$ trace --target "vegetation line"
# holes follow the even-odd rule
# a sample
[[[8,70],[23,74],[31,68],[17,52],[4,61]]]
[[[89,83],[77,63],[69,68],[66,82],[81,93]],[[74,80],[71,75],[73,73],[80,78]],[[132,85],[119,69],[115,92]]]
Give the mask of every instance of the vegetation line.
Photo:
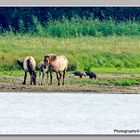
[[[42,60],[44,55],[50,53],[55,53],[59,55],[64,55],[68,58],[69,62],[69,66],[68,70],[90,70],[96,68],[107,68],[105,67],[118,69],[121,68],[139,68],[140,66],[140,37],[138,36],[126,36],[118,37],[120,36],[98,37],[93,37],[85,36],[87,37],[65,38],[55,38],[45,37],[35,36],[37,37],[30,36],[20,35],[22,36],[16,35],[8,35],[4,36],[0,36],[0,70],[5,70],[9,71],[14,70],[21,69],[21,68],[17,66],[15,62],[18,59],[22,61],[26,56],[30,55],[34,56],[38,64]]]

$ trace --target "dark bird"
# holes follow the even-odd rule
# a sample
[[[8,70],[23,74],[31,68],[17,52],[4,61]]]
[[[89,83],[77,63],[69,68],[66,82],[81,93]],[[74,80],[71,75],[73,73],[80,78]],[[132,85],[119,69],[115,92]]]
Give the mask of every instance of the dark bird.
[[[89,76],[90,79],[94,79],[92,78],[96,79],[97,77],[97,75],[93,72],[85,71],[87,72],[85,72],[87,76]]]
[[[81,79],[84,75],[85,76],[87,75],[85,74],[84,73],[79,71],[75,71],[73,74],[75,75],[73,76],[79,76]]]

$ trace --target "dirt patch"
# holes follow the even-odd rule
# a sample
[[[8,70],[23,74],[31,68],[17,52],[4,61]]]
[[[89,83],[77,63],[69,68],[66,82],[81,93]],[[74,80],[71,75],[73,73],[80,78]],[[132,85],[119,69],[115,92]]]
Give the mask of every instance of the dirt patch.
[[[105,85],[87,84],[75,84],[67,83],[63,86],[57,86],[57,84],[56,80],[52,79],[55,81],[52,85],[46,85],[40,86],[39,84],[35,85],[29,85],[29,77],[27,80],[27,85],[22,85],[23,80],[23,76],[18,77],[10,76],[0,76],[0,91],[3,92],[43,92],[47,93],[54,92],[60,92],[65,93],[63,92],[76,93],[96,93],[140,93],[140,87],[139,85],[131,86],[117,86]],[[101,78],[110,77],[121,77],[123,76],[124,78],[130,76],[140,77],[140,75],[123,75],[119,74],[115,75],[109,74],[101,74],[97,76]],[[68,75],[66,79],[67,81],[70,79],[71,79]]]

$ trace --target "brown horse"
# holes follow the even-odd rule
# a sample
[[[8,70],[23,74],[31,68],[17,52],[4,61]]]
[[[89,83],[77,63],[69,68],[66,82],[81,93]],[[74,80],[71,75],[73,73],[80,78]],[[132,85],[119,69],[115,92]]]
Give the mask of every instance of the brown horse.
[[[24,60],[25,61],[21,62],[18,60],[17,61],[18,64],[23,67],[23,68],[25,72],[23,84],[26,84],[27,72],[29,72],[30,76],[30,83],[32,86],[32,82],[35,86],[36,84],[36,72],[35,71],[36,63],[35,59],[31,56],[27,56]]]
[[[48,71],[49,73],[50,71],[50,84],[52,84],[52,72],[55,72],[57,77],[58,83],[59,86],[60,84],[60,80],[63,75],[63,78],[62,85],[64,85],[64,80],[66,72],[68,65],[68,61],[66,57],[62,55],[49,54],[45,56],[44,57],[44,66],[45,70],[47,67]]]

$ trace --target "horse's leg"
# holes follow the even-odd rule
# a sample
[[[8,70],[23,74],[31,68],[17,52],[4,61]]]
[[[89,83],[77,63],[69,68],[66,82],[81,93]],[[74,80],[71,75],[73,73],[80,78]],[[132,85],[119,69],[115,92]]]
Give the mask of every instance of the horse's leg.
[[[59,74],[61,80],[62,75],[60,71]]]
[[[24,84],[26,84],[27,72],[25,72],[24,79],[24,80],[22,84],[26,85]]]
[[[55,72],[57,73],[56,74],[58,82],[58,87],[60,84],[60,73]]]
[[[62,85],[64,85],[64,80],[66,72],[66,68],[63,72],[63,80]]]
[[[41,85],[43,85],[44,84],[45,86],[45,80],[44,76],[45,78],[45,74],[46,73],[42,72],[42,78]]]
[[[52,84],[52,72],[50,72],[50,84]]]
[[[34,84],[33,83],[33,71],[30,76],[30,85]]]
[[[62,76],[61,72],[59,72],[59,81],[60,81]]]
[[[30,85],[32,85],[32,75],[30,75]]]
[[[41,76],[41,71],[39,71],[39,84],[40,86],[42,81]]]
[[[48,79],[49,81],[49,72],[45,73],[47,74],[47,84],[49,84]]]

